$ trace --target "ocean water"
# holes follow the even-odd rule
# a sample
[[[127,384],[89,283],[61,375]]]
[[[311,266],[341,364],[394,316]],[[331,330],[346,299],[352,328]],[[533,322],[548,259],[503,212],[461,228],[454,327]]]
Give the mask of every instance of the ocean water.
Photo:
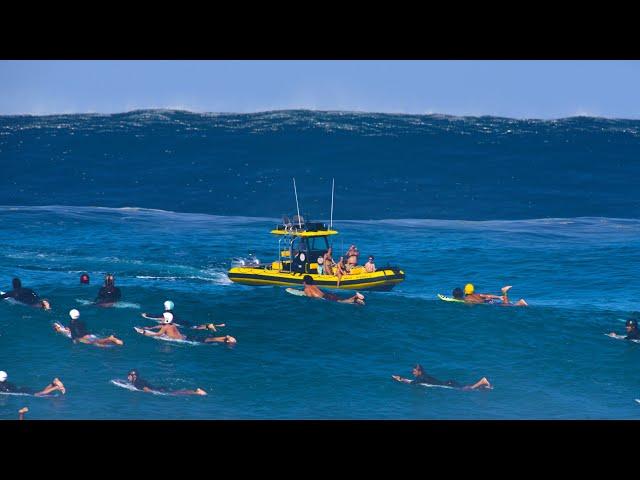
[[[14,275],[53,304],[49,313],[6,302],[0,302],[0,367],[13,383],[39,390],[57,375],[67,385],[67,395],[51,398],[0,395],[0,419],[16,418],[19,407],[29,406],[31,419],[568,419],[639,418],[640,381],[631,366],[640,362],[640,345],[606,337],[605,332],[624,332],[624,320],[637,306],[640,224],[637,213],[640,125],[638,121],[577,118],[553,121],[309,112],[276,112],[247,115],[198,114],[168,111],[147,111],[105,116],[0,117],[0,290],[8,290]],[[329,218],[331,177],[336,179],[334,247],[340,252],[356,242],[363,255],[375,254],[377,265],[400,265],[407,279],[390,292],[366,292],[366,307],[343,305],[290,296],[280,287],[249,287],[231,283],[225,275],[233,258],[254,255],[265,263],[275,256],[278,242],[268,233],[283,215],[295,213],[291,176],[296,178],[302,211],[318,221]],[[238,338],[237,346],[172,344],[137,335],[132,327],[151,324],[140,312],[160,313],[166,299],[174,300],[178,314],[201,322],[227,323],[221,331]],[[511,299],[526,298],[529,309],[443,303],[435,297],[470,282],[481,292],[497,293],[503,285],[512,285]],[[126,345],[106,350],[72,342],[52,330],[53,321],[67,322],[70,308],[78,308],[92,333],[117,335]],[[393,373],[408,376],[417,361],[436,377],[470,384],[485,375],[495,385],[493,391],[471,392],[399,384],[390,380]],[[132,367],[153,384],[177,389],[200,387],[210,392],[206,397],[155,396],[118,388],[109,381],[124,378]],[[113,272],[124,297],[118,308],[104,309],[90,306],[106,272]],[[78,284],[84,270],[91,276],[91,285]]]

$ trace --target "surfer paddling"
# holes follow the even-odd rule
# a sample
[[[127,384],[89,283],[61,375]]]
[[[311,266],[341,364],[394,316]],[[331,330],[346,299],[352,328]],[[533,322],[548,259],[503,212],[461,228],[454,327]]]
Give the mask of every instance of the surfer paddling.
[[[174,301],[168,300],[164,302],[164,310],[163,314],[158,315],[145,313],[140,314],[144,318],[159,321],[164,321],[164,313],[170,313],[173,315],[173,324],[177,326],[187,327],[200,330],[208,330],[217,331],[216,327],[220,328],[227,326],[224,324],[217,324],[211,323],[199,325],[195,325],[191,322],[181,317],[177,316],[174,310]],[[156,326],[154,327],[149,327],[149,329],[154,328],[161,328]]]
[[[306,296],[314,298],[323,298],[330,301],[335,301],[341,303],[355,303],[361,305],[365,304],[363,295],[358,292],[352,297],[340,299],[337,295],[330,293],[325,293],[316,286],[315,287],[313,278],[309,275],[305,275],[303,279],[304,291]]]
[[[180,340],[199,341],[197,342],[210,343],[214,342],[221,343],[234,344],[238,341],[233,337],[228,335],[220,337],[208,337],[202,340],[194,338],[190,335],[183,335],[178,328],[173,322],[173,314],[169,312],[164,312],[163,317],[163,325],[142,329],[140,330],[143,335],[148,336],[165,336],[173,339]],[[150,332],[151,328],[159,328],[158,332]]]
[[[157,392],[175,395],[198,395],[203,396],[208,395],[206,391],[200,388],[193,390],[184,389],[182,390],[170,391],[163,387],[155,387],[139,376],[136,370],[131,370],[128,374],[127,379],[136,389],[145,392]]]
[[[0,371],[0,392],[5,393],[16,393],[31,394],[35,396],[46,396],[58,391],[65,395],[66,391],[64,385],[58,377],[54,378],[50,384],[40,391],[34,392],[30,389],[17,386],[7,381],[8,374],[4,371]]]
[[[105,338],[100,338],[97,336],[88,332],[86,325],[83,321],[79,320],[80,316],[80,312],[76,309],[73,309],[68,312],[71,320],[67,328],[58,323],[54,324],[54,329],[59,333],[66,334],[70,336],[74,343],[80,342],[81,343],[90,344],[102,347],[106,346],[115,345],[121,346],[124,342],[113,335],[111,335]]]
[[[392,375],[392,378],[396,381],[403,383],[414,384],[425,384],[439,386],[443,386],[465,390],[488,389],[492,389],[492,386],[486,377],[482,377],[479,381],[471,385],[466,385],[464,386],[453,380],[442,381],[425,373],[424,369],[420,364],[416,364],[411,372],[415,378],[413,380],[396,375]]]
[[[502,294],[501,296],[489,294],[476,293],[474,285],[469,283],[470,284],[465,285],[464,292],[464,301],[468,303],[482,304],[483,303],[497,303],[496,300],[500,300],[502,306],[528,306],[528,303],[522,298],[515,303],[510,303],[508,296],[508,292],[513,286],[506,286],[501,288]]]

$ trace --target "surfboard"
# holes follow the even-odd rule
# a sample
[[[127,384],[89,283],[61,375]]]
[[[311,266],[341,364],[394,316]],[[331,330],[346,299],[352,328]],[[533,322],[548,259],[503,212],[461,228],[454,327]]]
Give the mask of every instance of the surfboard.
[[[621,340],[626,340],[625,336],[624,335],[612,334],[605,333],[604,335],[614,339]],[[632,339],[628,340],[628,341],[636,343],[640,343],[640,339]]]
[[[55,331],[69,338],[71,338],[71,334],[69,329],[58,322],[54,322],[53,326]]]
[[[165,335],[146,335],[145,331],[146,332],[151,333],[158,333],[151,330],[139,327],[133,327],[136,332],[144,336],[148,336],[153,339],[172,342],[177,343],[193,345],[205,345],[205,342],[200,342],[188,340],[178,339],[172,338]],[[216,342],[210,342],[214,344],[218,342]]]
[[[636,402],[640,404],[640,399],[635,399]]]
[[[453,389],[456,388],[451,386],[445,385],[436,385],[424,383],[420,383],[421,386],[432,388],[442,388],[449,389]]]
[[[446,296],[441,294],[437,294],[437,297],[441,300],[447,302],[465,303],[464,300],[461,300]]]
[[[303,290],[296,289],[292,288],[286,288],[285,291],[290,294],[298,296],[306,296],[306,295]]]
[[[116,379],[112,379],[110,382],[114,385],[128,390],[146,393],[151,393],[155,395],[168,395],[168,392],[162,392],[154,390],[147,392],[143,390],[138,389],[131,383],[125,380]]]

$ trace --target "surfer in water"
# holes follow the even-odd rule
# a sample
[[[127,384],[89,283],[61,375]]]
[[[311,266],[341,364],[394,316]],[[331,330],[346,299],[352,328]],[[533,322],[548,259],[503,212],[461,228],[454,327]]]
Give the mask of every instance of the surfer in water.
[[[99,291],[94,303],[100,306],[106,307],[110,307],[121,299],[121,292],[119,288],[115,286],[115,277],[111,274],[107,273],[105,276],[104,285]]]
[[[189,321],[177,316],[174,310],[174,302],[168,300],[164,302],[164,307],[165,311],[161,314],[158,315],[145,313],[140,314],[143,318],[161,321],[164,320],[164,313],[171,313],[173,316],[173,323],[177,326],[188,327],[200,330],[208,330],[217,331],[215,327],[225,327],[225,324],[217,324],[211,323],[199,325],[195,325]],[[150,328],[161,328],[158,326],[153,327],[147,327]]]
[[[625,325],[627,335],[623,337],[626,340],[640,340],[640,332],[638,329],[638,323],[637,319],[640,315],[638,312],[634,312],[631,318],[626,321],[626,327]],[[617,337],[619,336],[615,332],[611,332],[608,336]]]
[[[33,290],[22,287],[21,280],[15,277],[12,281],[13,290],[0,295],[1,299],[11,298],[16,301],[22,304],[36,308],[41,308],[45,310],[50,310],[50,305],[47,299],[40,299],[38,295]]]
[[[468,385],[464,386],[453,380],[442,381],[425,373],[424,369],[420,364],[416,364],[412,371],[412,373],[415,378],[413,380],[396,375],[392,375],[392,378],[396,381],[403,383],[416,384],[426,384],[440,386],[445,386],[465,390],[488,389],[492,389],[492,386],[486,377],[482,377],[479,381],[472,385]]]
[[[325,293],[316,286],[315,287],[313,278],[309,275],[305,275],[303,278],[304,292],[306,296],[314,298],[323,298],[327,300],[334,301],[341,303],[355,303],[361,305],[365,304],[363,295],[358,292],[352,297],[341,299],[336,295],[331,293]]]
[[[24,415],[29,411],[28,407],[23,407],[18,411],[19,415],[19,420],[24,420]]]
[[[78,342],[88,344],[94,344],[98,346],[119,345],[123,345],[124,342],[113,335],[111,335],[105,338],[100,338],[88,332],[85,323],[79,319],[80,313],[77,309],[73,309],[68,312],[71,319],[68,329],[67,329],[74,343]],[[65,333],[64,328],[59,324],[54,324],[54,329],[60,333]]]
[[[186,390],[169,391],[165,388],[161,387],[155,387],[145,380],[141,378],[138,374],[136,370],[131,370],[128,374],[127,378],[132,385],[137,389],[146,392],[153,392],[153,391],[171,394],[176,395],[200,395],[202,396],[207,395],[207,392],[200,388],[196,388],[195,390]]]
[[[196,338],[191,335],[183,335],[178,328],[173,322],[174,318],[172,313],[168,312],[164,312],[163,317],[163,325],[154,327],[150,327],[142,330],[142,334],[146,336],[159,336],[163,335],[172,339],[193,341],[205,343],[211,343],[215,342],[220,343],[234,344],[238,341],[233,337],[228,335],[220,337],[207,337],[203,339]],[[159,328],[158,332],[150,332],[150,328]]]
[[[502,296],[498,296],[496,295],[475,293],[475,289],[474,285],[469,283],[470,284],[465,285],[464,292],[464,301],[468,303],[482,304],[483,303],[497,303],[497,299],[501,301],[500,305],[505,306],[528,306],[528,303],[523,299],[518,300],[516,303],[510,303],[508,297],[508,292],[513,286],[506,286],[501,288]]]
[[[4,371],[0,371],[0,392],[5,393],[16,393],[31,394],[35,396],[46,396],[58,391],[65,395],[66,391],[63,383],[58,378],[54,378],[50,384],[40,391],[34,392],[30,389],[23,387],[19,387],[7,381],[8,374]]]

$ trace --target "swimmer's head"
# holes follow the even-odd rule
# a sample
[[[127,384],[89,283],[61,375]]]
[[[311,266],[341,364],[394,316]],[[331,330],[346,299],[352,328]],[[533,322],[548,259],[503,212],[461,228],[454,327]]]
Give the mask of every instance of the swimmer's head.
[[[306,285],[313,285],[314,283],[314,282],[313,278],[309,275],[305,275],[303,278],[303,284]]]
[[[109,273],[108,272],[105,276],[105,286],[110,286],[114,285],[114,283],[115,279],[113,275]]]
[[[83,284],[89,284],[90,279],[88,274],[85,273],[80,276],[80,283]]]
[[[464,295],[463,290],[460,288],[458,287],[454,289],[452,293],[454,299],[462,299]]]
[[[18,278],[14,278],[12,281],[12,286],[14,290],[21,288],[21,280]]]
[[[422,364],[416,364],[413,369],[413,374],[416,376],[422,375],[424,371],[422,366],[420,365]]]
[[[636,319],[632,318],[626,321],[626,327],[628,328],[637,329],[638,325],[638,323]]]
[[[5,371],[0,371],[0,382],[2,382],[6,381],[8,375],[7,374]]]
[[[464,294],[466,295],[470,295],[474,293],[474,285],[470,283],[468,284],[466,284],[464,288]]]
[[[234,337],[227,335],[225,338],[225,343],[232,344],[238,343],[237,342],[237,341]]]
[[[137,378],[137,372],[134,368],[134,370],[131,370],[128,374],[128,379],[131,381],[136,378]]]
[[[163,315],[163,323],[167,324],[171,324],[173,322],[173,318],[174,318],[173,314],[169,312],[164,312]]]
[[[77,309],[73,309],[69,311],[69,315],[71,319],[77,319],[80,317],[80,313]]]
[[[43,299],[41,302],[41,307],[45,310],[50,310],[51,308],[49,301],[47,299]]]
[[[172,301],[168,300],[164,302],[164,306],[165,310],[173,310],[174,308],[174,304]]]

